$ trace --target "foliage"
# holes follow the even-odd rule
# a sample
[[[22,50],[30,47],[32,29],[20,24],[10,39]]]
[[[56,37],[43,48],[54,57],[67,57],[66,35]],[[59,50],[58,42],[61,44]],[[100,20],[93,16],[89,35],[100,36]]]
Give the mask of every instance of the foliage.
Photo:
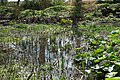
[[[57,5],[59,6],[55,6],[47,8],[43,10],[32,10],[28,9],[20,12],[19,17],[19,21],[24,23],[24,20],[27,24],[27,22],[32,23],[56,23],[60,22],[61,18],[65,18],[70,17],[70,12],[72,8],[72,6],[65,6]]]
[[[66,73],[65,75],[65,70],[71,70],[77,67],[77,71],[79,71],[80,75],[86,77],[86,75],[89,79],[93,79],[93,77],[97,79],[102,78],[106,78],[106,80],[115,80],[117,76],[118,78],[120,75],[120,34],[119,27],[111,26],[109,25],[113,24],[118,23],[120,19],[115,17],[111,14],[107,17],[103,17],[101,13],[101,8],[105,6],[108,6],[114,9],[120,4],[108,5],[110,4],[104,4],[98,5],[98,9],[96,10],[93,8],[94,4],[90,3],[90,6],[86,5],[84,5],[85,11],[85,16],[84,14],[86,20],[79,23],[77,24],[80,24],[76,30],[71,29],[71,27],[65,27],[72,24],[74,20],[71,20],[71,13],[73,13],[72,17],[73,16],[77,16],[76,18],[81,16],[82,14],[81,12],[82,6],[78,6],[78,8],[76,8],[72,6],[65,6],[61,5],[55,6],[50,7],[43,10],[38,10],[48,6],[41,6],[41,3],[35,2],[29,1],[31,2],[25,3],[24,2],[23,7],[27,9],[26,10],[20,11],[19,18],[18,16],[19,21],[12,21],[10,22],[10,26],[0,26],[0,76],[1,74],[0,79],[13,79],[11,80],[18,79],[26,79],[32,74],[31,78],[31,80],[35,80],[40,79],[47,76],[54,80],[56,79],[55,75],[57,75],[57,79],[64,80],[70,79]],[[31,54],[25,54],[30,52],[34,53],[39,53],[36,49],[40,47],[41,45],[39,45],[42,40],[47,42],[48,43],[46,47],[49,51],[49,62],[53,60],[50,56],[56,55],[55,56],[54,60],[59,60],[58,62],[48,64],[46,63],[43,65],[34,65],[34,63],[31,63],[30,58],[29,58]],[[8,17],[9,16],[13,16],[16,12],[14,8],[10,7],[1,6],[0,9],[0,16]],[[44,24],[33,24],[29,25],[23,23],[49,23],[49,21],[54,24],[48,25]],[[74,59],[75,64],[72,64],[68,65],[69,63],[69,55],[71,55],[70,59]],[[56,70],[53,70],[60,73],[54,75],[50,72],[54,69]],[[65,26],[59,26],[54,23],[58,23],[62,25],[67,25]],[[11,44],[14,49],[14,45],[15,47],[14,51],[11,48]],[[42,47],[45,46],[45,45],[46,44],[42,43]],[[76,65],[71,67],[70,69],[70,65]],[[30,47],[25,47],[27,46],[28,43]],[[87,10],[91,11],[89,14]],[[74,72],[72,72],[72,77],[74,74]],[[44,40],[48,38],[48,41]],[[23,55],[20,58],[19,55]],[[34,68],[33,73],[32,72],[33,67]],[[32,49],[35,49],[37,51],[35,51]],[[59,57],[60,55],[60,60],[59,59],[58,55]],[[1,45],[1,44],[5,46],[1,46]],[[33,59],[37,59],[39,58],[35,58]],[[75,11],[74,13],[72,12]],[[54,53],[53,55],[51,54]],[[76,53],[75,55],[73,54]],[[78,74],[77,77],[79,76]]]
[[[39,0],[33,1],[35,0],[28,1],[30,0],[28,0],[24,1],[21,5],[21,7],[23,7],[25,9],[29,9],[38,10],[42,9],[42,6]]]
[[[103,15],[102,13],[102,9],[107,8],[112,9],[112,11],[109,15],[109,17],[108,15],[109,21],[107,22],[112,21],[119,19],[115,17],[117,17],[117,15],[115,15],[114,10],[118,9],[120,4],[120,3],[113,4],[105,3],[103,4],[95,4],[94,7],[95,5],[94,9],[90,10],[92,11],[87,10],[90,12],[87,12],[85,8],[84,12],[85,10],[85,15],[84,15],[87,20],[93,20],[97,18],[98,20],[102,20],[100,19],[105,18],[106,19]],[[84,6],[86,6],[85,4]],[[87,9],[89,9],[88,7]],[[105,14],[107,14],[106,12]],[[105,19],[103,19],[103,20],[104,20]],[[115,20],[112,20],[113,19]]]
[[[119,80],[120,78],[120,77],[116,77],[112,78],[107,78],[104,80]]]
[[[110,77],[119,76],[120,70],[119,72],[120,66],[116,63],[119,63],[120,60],[118,59],[120,58],[119,54],[120,46],[119,47],[120,39],[120,31],[118,30],[114,30],[116,31],[112,31],[109,35],[105,35],[105,33],[101,34],[92,35],[87,37],[88,38],[87,42],[89,45],[88,44],[88,48],[87,52],[84,48],[84,46],[76,49],[76,53],[78,53],[74,56],[75,62],[76,62],[80,65],[83,65],[87,68],[83,69],[82,68],[83,74],[86,70],[90,70],[91,72],[87,74],[90,75],[91,73],[95,73],[97,78],[104,77],[102,78],[106,77]],[[98,73],[100,72],[102,73],[102,77],[101,74]],[[80,53],[79,51],[80,49]]]
[[[28,0],[25,0],[22,4],[21,6],[25,9],[39,10],[47,8],[53,5],[55,1],[54,0],[50,1],[52,0],[30,0],[32,1]]]
[[[15,14],[13,14],[15,11],[15,9],[11,7],[4,6],[0,6],[0,17],[5,18],[10,18]]]
[[[55,6],[47,8],[44,10],[38,10],[40,11],[36,10],[32,10],[28,9],[27,10],[21,11],[20,16],[27,17],[25,18],[32,16],[40,16],[38,17],[45,16],[49,17],[56,16],[63,16],[64,13],[62,12],[66,12],[71,10],[71,7],[69,6],[62,6],[58,5],[60,6]]]
[[[26,10],[20,12],[19,17],[20,18],[27,18],[38,17],[36,16],[40,17],[41,15],[41,11],[35,10],[26,9]]]
[[[60,24],[65,25],[71,25],[72,24],[72,20],[69,20],[61,19]]]
[[[17,28],[25,29],[29,26],[26,24],[20,23],[22,24],[15,24],[13,25],[16,29]]]
[[[68,17],[69,15],[69,11],[73,8],[70,6],[65,6],[57,5],[59,6],[55,6],[47,8],[44,10],[43,11],[42,15],[48,17],[58,16],[59,17]]]

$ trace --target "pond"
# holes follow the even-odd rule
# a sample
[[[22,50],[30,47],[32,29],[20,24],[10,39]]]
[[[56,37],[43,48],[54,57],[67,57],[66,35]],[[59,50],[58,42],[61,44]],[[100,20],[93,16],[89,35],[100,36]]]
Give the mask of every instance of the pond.
[[[32,80],[40,80],[38,79],[47,80],[52,80],[50,79],[57,80],[69,80],[80,79],[82,75],[82,74],[78,76],[78,72],[75,68],[74,62],[74,58],[73,58],[75,54],[76,53],[74,49],[81,46],[85,46],[86,44],[80,42],[84,41],[84,36],[80,37],[77,37],[77,35],[73,35],[73,32],[71,31],[67,31],[69,32],[65,32],[48,36],[48,34],[39,32],[35,33],[26,32],[26,34],[24,35],[20,34],[14,37],[7,37],[7,41],[5,43],[4,41],[6,40],[1,40],[1,51],[3,51],[5,55],[6,53],[6,58],[1,59],[1,64],[3,64],[4,63],[7,68],[8,72],[5,74],[9,74],[7,75],[5,75],[1,78],[6,79],[15,79],[13,78]],[[10,76],[9,76],[11,73],[12,77]],[[9,71],[10,69],[10,73]]]
[[[43,29],[34,28],[35,31],[33,31],[33,26],[31,30],[17,30],[13,28],[14,29],[3,29],[1,28],[0,30],[6,33],[0,33],[0,76],[1,74],[0,79],[3,80],[16,80],[22,80],[20,79],[27,80],[105,80],[105,78],[107,78],[106,80],[112,77],[118,77],[119,79],[120,73],[120,57],[119,53],[120,47],[120,31],[118,30],[113,30],[111,33],[107,32],[108,26],[104,26],[98,27],[94,25],[92,25],[89,30],[88,27],[83,27],[87,29],[82,29],[78,28],[78,29],[65,28],[61,29],[62,28],[61,26],[59,30],[58,28],[60,27],[55,27],[55,30],[54,30],[50,28],[47,30],[44,25]],[[111,29],[113,28],[108,27]]]

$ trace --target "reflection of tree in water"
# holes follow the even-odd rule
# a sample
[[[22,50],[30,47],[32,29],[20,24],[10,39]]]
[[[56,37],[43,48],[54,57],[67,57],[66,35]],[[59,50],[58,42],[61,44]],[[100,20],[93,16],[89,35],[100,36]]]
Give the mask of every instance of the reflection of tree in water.
[[[41,38],[39,42],[40,52],[38,53],[39,55],[39,59],[38,57],[40,64],[44,64],[45,62],[45,50],[47,43],[47,38],[42,38],[42,40]]]

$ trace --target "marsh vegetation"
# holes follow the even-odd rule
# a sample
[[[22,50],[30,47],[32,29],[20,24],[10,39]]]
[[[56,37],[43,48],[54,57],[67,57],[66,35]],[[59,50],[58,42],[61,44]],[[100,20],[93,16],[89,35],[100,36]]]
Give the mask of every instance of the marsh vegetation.
[[[111,5],[107,3],[101,4],[97,4],[94,2],[84,2],[77,0],[71,4],[62,2],[53,2],[48,4],[45,2],[37,3],[37,0],[29,1],[25,0],[29,2],[17,3],[7,3],[1,6],[0,7],[0,80],[119,80],[120,78],[120,25],[119,18],[111,13],[106,16],[102,13],[102,9],[107,6],[111,8],[115,8],[119,6],[119,3]],[[27,4],[32,4],[37,6],[32,7],[32,6]],[[43,4],[47,4],[43,6]]]

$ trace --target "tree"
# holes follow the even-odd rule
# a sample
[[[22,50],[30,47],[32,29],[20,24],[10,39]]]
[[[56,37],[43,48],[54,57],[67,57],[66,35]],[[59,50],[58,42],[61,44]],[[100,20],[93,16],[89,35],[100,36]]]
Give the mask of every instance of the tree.
[[[1,5],[5,5],[7,2],[7,0],[0,0],[1,1]]]
[[[20,2],[20,0],[18,0],[17,3],[18,6]]]
[[[74,6],[75,6],[73,9],[72,17],[71,17],[73,21],[72,26],[73,27],[77,27],[78,26],[77,23],[79,20],[79,19],[83,17],[82,10],[82,0],[75,0]]]
[[[4,4],[4,0],[1,0],[1,4],[3,5]]]

